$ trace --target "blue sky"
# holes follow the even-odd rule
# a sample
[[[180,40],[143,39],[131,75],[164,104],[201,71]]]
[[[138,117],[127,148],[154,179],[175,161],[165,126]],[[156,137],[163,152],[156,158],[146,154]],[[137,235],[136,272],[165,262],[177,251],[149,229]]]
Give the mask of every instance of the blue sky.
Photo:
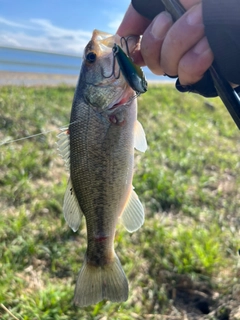
[[[129,5],[130,0],[120,0],[118,1],[108,0],[17,0],[0,0],[0,46],[14,46],[34,49],[39,50],[44,50],[74,54],[80,54],[90,38],[93,29],[98,29],[106,32],[115,33],[118,26],[123,16]]]

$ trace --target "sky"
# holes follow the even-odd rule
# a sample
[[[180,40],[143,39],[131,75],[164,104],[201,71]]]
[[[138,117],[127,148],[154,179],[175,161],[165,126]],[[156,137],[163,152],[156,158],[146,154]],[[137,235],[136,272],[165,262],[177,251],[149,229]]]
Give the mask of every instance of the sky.
[[[114,34],[116,31],[129,5],[130,0],[119,0],[117,1],[109,0],[18,0],[0,0],[0,46],[5,46],[25,48],[48,51],[78,55],[82,53],[83,49],[91,37],[92,31],[96,29]]]

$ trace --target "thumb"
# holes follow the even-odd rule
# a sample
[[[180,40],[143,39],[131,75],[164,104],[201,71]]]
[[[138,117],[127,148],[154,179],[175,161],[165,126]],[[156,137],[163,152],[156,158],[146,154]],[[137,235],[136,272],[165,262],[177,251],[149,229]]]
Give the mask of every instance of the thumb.
[[[135,10],[131,4],[126,12],[124,17],[116,33],[121,37],[125,37],[131,35],[141,35],[143,34],[145,30],[151,22],[151,21],[146,18],[142,16]]]

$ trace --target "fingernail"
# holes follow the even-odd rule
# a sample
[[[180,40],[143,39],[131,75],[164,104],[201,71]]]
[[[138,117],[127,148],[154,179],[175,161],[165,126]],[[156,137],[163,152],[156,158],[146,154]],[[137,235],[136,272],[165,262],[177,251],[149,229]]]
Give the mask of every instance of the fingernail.
[[[197,44],[197,45],[194,46],[193,49],[192,49],[195,54],[200,55],[206,52],[211,50],[210,48],[207,40],[206,37],[202,38]]]
[[[187,15],[186,20],[189,25],[195,25],[202,24],[202,6],[200,5],[196,5],[190,9],[188,14]]]
[[[169,29],[169,28],[172,24],[173,23],[172,18],[170,14],[164,11],[160,14],[154,19],[153,24],[151,29],[151,33],[154,38],[159,40],[164,39]]]

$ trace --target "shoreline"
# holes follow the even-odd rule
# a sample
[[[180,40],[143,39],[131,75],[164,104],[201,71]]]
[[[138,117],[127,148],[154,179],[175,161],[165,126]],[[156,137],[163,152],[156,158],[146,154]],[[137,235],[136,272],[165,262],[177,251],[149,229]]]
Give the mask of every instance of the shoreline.
[[[39,73],[33,72],[34,73],[28,72],[20,72],[4,71],[0,71],[0,86],[7,86],[12,85],[32,87],[33,86],[57,86],[62,84],[69,86],[76,86],[78,79],[78,75],[58,74]],[[172,80],[174,79],[167,78],[163,80],[160,76],[159,80],[148,80],[148,84],[173,84],[176,82]]]
[[[5,71],[0,71],[0,86],[16,85],[21,86],[58,86],[56,85],[64,84],[70,86],[76,86],[78,78],[78,75],[73,75],[42,73],[19,72]]]

